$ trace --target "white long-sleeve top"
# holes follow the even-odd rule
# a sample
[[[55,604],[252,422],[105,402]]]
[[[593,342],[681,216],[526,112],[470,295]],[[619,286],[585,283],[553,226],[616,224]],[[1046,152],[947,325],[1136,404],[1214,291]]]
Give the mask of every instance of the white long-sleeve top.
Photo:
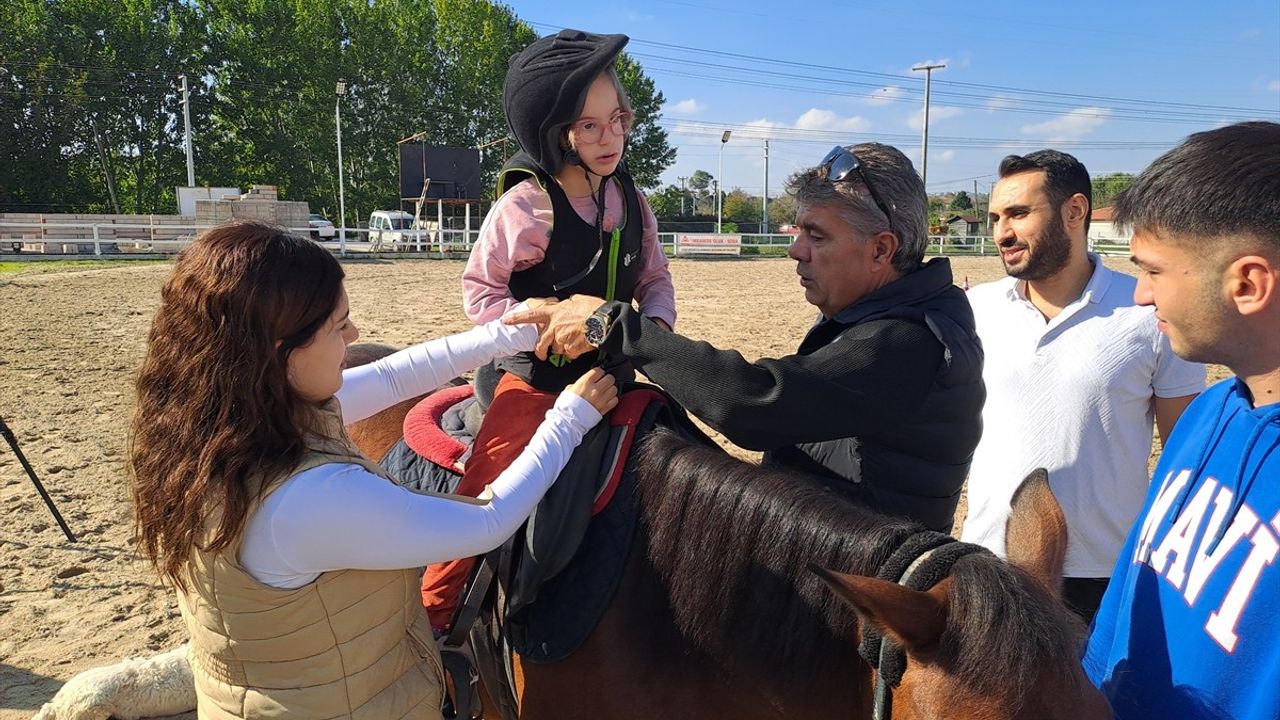
[[[484,553],[500,544],[519,527],[561,471],[586,431],[599,422],[601,415],[582,398],[565,389],[521,455],[489,487],[489,498],[485,503],[415,494],[353,464],[326,464],[300,473],[283,482],[247,520],[239,559],[243,568],[260,583],[289,590],[311,583],[323,572],[344,569],[395,569],[419,566]],[[504,326],[499,319],[458,334],[433,340],[396,353],[373,363],[343,371],[343,385],[338,394],[345,424],[366,418],[403,400],[424,393],[499,356],[532,349],[538,336],[535,326]]]

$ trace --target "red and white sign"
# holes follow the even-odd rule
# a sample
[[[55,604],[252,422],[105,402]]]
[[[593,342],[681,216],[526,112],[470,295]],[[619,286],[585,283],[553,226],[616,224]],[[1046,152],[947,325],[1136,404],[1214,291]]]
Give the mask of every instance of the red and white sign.
[[[721,255],[741,255],[741,234],[686,233],[676,235],[675,253],[677,256],[688,255],[712,254]]]

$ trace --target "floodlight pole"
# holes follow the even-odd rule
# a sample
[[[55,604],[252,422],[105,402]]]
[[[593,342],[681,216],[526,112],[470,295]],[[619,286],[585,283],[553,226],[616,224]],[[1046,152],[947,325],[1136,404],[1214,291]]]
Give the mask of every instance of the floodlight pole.
[[[722,232],[722,194],[721,190],[723,186],[722,180],[723,170],[723,152],[724,148],[731,136],[731,130],[725,130],[722,135],[719,157],[719,163],[716,192],[716,209],[717,215],[716,230],[717,234]]]
[[[181,82],[184,128],[184,147],[186,156],[187,176],[187,187],[195,187],[193,153],[190,114],[190,104],[188,82],[187,76],[184,74],[179,76]]]
[[[764,146],[764,185],[762,195],[762,209],[761,234],[766,236],[769,232],[768,207],[769,179],[769,141],[767,138],[763,140]]]
[[[339,210],[340,219],[339,223],[340,243],[340,252],[345,255],[346,249],[346,234],[344,185],[342,151],[341,124],[340,108],[342,99],[346,91],[346,81],[338,80],[335,86],[335,120],[337,147]]]

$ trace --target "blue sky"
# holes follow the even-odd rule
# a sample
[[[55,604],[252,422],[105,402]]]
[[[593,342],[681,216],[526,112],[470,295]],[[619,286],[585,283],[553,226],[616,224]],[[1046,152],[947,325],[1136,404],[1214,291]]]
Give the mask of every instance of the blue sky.
[[[566,26],[604,33],[622,32],[633,38],[627,50],[641,62],[667,100],[662,122],[679,154],[663,178],[665,185],[700,168],[716,176],[723,149],[723,186],[758,194],[764,186],[763,138],[770,137],[769,195],[776,196],[790,171],[816,163],[831,146],[873,140],[898,146],[919,165],[924,77],[909,68],[926,63],[946,63],[946,69],[934,71],[930,105],[928,190],[988,191],[998,162],[1006,154],[1053,146],[1076,155],[1094,176],[1117,171],[1136,172],[1189,133],[1245,119],[1280,120],[1280,2],[1272,0],[1041,3],[1033,0],[984,2],[776,2],[708,0],[646,0],[642,2],[579,2],[516,0],[510,6],[542,35]],[[722,149],[719,138],[727,128],[733,135]]]

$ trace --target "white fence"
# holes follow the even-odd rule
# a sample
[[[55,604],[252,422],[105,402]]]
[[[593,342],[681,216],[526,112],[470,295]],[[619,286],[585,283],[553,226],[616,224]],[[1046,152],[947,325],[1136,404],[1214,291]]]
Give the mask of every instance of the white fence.
[[[998,256],[1000,251],[992,236],[964,236],[942,235],[940,236],[930,236],[926,252],[927,256]],[[1101,255],[1129,255],[1130,250],[1127,242],[1104,243],[1088,238],[1088,250]]]
[[[0,220],[0,258],[94,256],[106,259],[174,254],[191,242],[198,233],[211,227],[202,225],[26,222]],[[479,230],[474,228],[389,231],[371,231],[366,228],[335,229],[333,238],[319,237],[311,227],[287,228],[302,236],[310,235],[322,245],[342,256],[376,256],[384,253],[446,258],[464,257],[478,238]],[[926,256],[998,256],[998,248],[990,236],[930,236]],[[784,257],[795,236],[790,234],[741,234],[741,256]],[[1128,244],[1102,244],[1090,240],[1090,250],[1103,255],[1128,255]],[[668,255],[675,255],[678,233],[659,233],[659,241]]]
[[[194,224],[142,223],[31,222],[0,219],[0,256],[13,258],[38,256],[43,257],[93,256],[105,259],[176,254],[200,233],[215,226]],[[366,228],[349,228],[345,230],[330,228],[293,227],[286,230],[302,236],[309,236],[340,255],[403,252],[449,256],[457,252],[466,253],[478,237],[478,229],[371,231]]]

